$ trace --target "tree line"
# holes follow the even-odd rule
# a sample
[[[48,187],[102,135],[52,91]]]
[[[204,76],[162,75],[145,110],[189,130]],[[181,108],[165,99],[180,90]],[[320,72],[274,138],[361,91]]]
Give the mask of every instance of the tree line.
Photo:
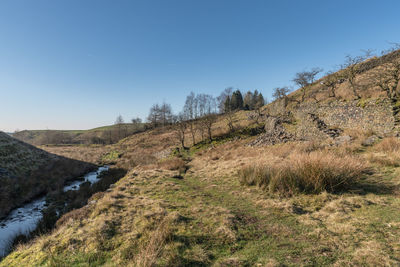
[[[373,84],[385,92],[389,98],[397,100],[400,95],[398,91],[400,84],[400,64],[399,57],[392,57],[393,52],[399,54],[400,44],[395,44],[391,49],[382,51],[382,57],[378,59],[373,54],[371,50],[363,51],[363,55],[353,56],[347,55],[344,62],[337,69],[327,72],[322,80],[318,78],[324,69],[318,67],[296,73],[291,81],[300,89],[300,97],[296,99],[288,96],[291,91],[290,87],[286,86],[274,88],[272,96],[274,100],[284,99],[288,101],[304,102],[308,97],[313,99],[318,102],[316,91],[308,90],[317,82],[322,86],[322,90],[328,91],[329,97],[336,98],[339,85],[347,81],[351,90],[356,100],[361,98],[360,91],[366,86],[360,84],[356,77],[359,74],[373,68],[382,63],[380,60],[385,57],[389,59],[384,62],[385,66],[372,72],[369,77]],[[230,130],[234,130],[233,123],[233,112],[240,110],[255,110],[257,114],[260,114],[260,108],[266,104],[265,98],[259,90],[248,91],[244,94],[239,90],[234,90],[230,87],[222,91],[218,98],[208,94],[196,94],[192,92],[187,96],[182,111],[175,115],[172,111],[171,105],[164,102],[161,104],[154,104],[150,109],[145,126],[153,128],[162,126],[175,125],[182,147],[185,147],[185,133],[190,132],[192,143],[196,143],[196,133],[200,133],[201,141],[205,138],[212,139],[211,128],[216,119],[216,114],[226,114],[227,123]],[[134,119],[131,123],[138,123],[142,124],[141,119]],[[260,116],[255,116],[257,123]]]
[[[339,65],[336,69],[326,72],[323,79],[319,81],[322,89],[328,92],[328,96],[332,98],[337,98],[337,90],[340,84],[347,82],[355,99],[360,99],[362,91],[366,88],[371,86],[375,86],[385,93],[393,102],[397,101],[400,95],[400,44],[394,43],[389,49],[381,51],[381,57],[377,57],[372,50],[363,50],[361,55],[353,56],[347,55],[343,63]],[[315,85],[318,75],[322,73],[323,69],[317,67],[310,70],[302,71],[296,73],[292,81],[300,90],[300,100],[287,97],[291,91],[288,86],[278,87],[273,90],[273,95],[274,100],[284,99],[288,101],[294,101],[299,103],[304,102],[311,86]],[[360,74],[368,71],[373,70],[367,74],[368,83],[363,83],[356,77]],[[309,97],[318,102],[317,91],[310,92]]]

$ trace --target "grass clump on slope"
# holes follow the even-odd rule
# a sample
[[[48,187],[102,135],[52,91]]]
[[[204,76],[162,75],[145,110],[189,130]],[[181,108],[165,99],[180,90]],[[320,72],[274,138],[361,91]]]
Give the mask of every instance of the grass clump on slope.
[[[318,151],[310,153],[297,153],[280,163],[276,164],[267,163],[262,165],[253,165],[245,167],[239,171],[239,176],[242,184],[249,185],[257,185],[272,193],[278,193],[288,196],[298,193],[319,193],[324,191],[335,192],[348,189],[358,181],[367,169],[366,165],[356,157],[348,155],[340,157],[332,153]]]

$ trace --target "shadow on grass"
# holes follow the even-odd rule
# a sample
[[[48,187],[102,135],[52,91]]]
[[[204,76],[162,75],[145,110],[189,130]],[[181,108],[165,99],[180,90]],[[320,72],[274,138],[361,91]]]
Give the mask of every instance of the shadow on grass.
[[[60,226],[71,218],[76,219],[81,219],[88,215],[89,210],[84,206],[88,204],[90,197],[97,193],[101,193],[107,190],[113,184],[126,175],[127,171],[125,169],[115,168],[111,168],[108,170],[102,172],[99,176],[100,180],[96,183],[92,185],[88,182],[81,184],[79,190],[63,192],[62,189],[56,192],[51,193],[51,195],[48,199],[49,206],[43,211],[43,217],[39,222],[37,228],[28,236],[23,235],[17,236],[14,240],[12,247],[14,249],[17,245],[25,243],[33,238],[47,233],[52,230],[56,226]]]

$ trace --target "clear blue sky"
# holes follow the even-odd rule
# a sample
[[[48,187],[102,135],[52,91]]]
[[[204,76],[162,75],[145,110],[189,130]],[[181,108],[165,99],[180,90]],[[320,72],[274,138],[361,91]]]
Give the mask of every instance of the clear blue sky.
[[[328,1],[314,0],[239,1],[229,0],[145,0],[141,1],[103,0],[0,0],[0,130],[9,131],[28,129],[85,129],[113,123],[119,113],[126,121],[135,116],[145,117],[152,103],[165,101],[172,104],[174,111],[180,110],[187,94],[191,91],[217,95],[225,88],[230,86],[244,90],[258,89],[269,98],[274,87],[289,85],[295,73],[311,67],[322,67],[327,71],[342,62],[346,54],[357,54],[362,49],[375,49],[379,51],[389,47],[388,42],[400,42],[400,0],[367,1],[355,0]]]

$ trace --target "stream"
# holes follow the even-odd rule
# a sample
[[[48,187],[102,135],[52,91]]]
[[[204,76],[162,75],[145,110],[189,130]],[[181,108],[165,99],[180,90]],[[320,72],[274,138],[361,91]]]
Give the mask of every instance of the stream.
[[[32,201],[19,208],[14,209],[6,218],[0,221],[0,258],[5,256],[11,251],[9,251],[15,237],[22,234],[27,236],[34,230],[35,230],[38,223],[42,217],[42,212],[44,208],[46,208],[46,197],[42,197]],[[101,166],[96,171],[85,174],[84,179],[74,181],[64,187],[63,190],[65,192],[74,190],[78,190],[80,185],[85,182],[89,182],[93,184],[99,181],[99,177],[100,173],[109,169],[109,166]]]

